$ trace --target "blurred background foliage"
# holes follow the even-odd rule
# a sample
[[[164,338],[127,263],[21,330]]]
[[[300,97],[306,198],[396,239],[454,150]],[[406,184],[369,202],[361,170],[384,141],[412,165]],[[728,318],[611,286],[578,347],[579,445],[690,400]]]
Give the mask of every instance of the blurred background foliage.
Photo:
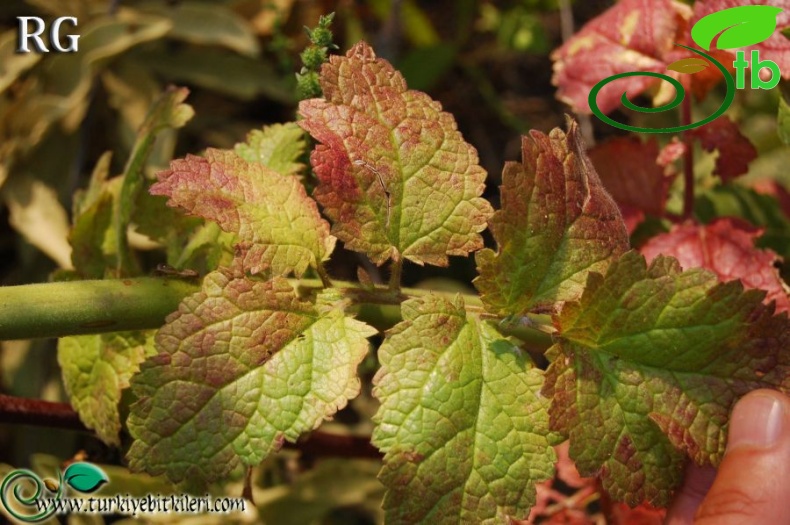
[[[426,91],[454,115],[465,138],[477,148],[490,177],[486,196],[497,206],[496,188],[504,161],[518,158],[521,133],[563,126],[566,107],[555,99],[549,54],[585,22],[614,3],[610,0],[435,0],[59,0],[5,0],[0,3],[0,286],[47,281],[57,271],[73,267],[68,237],[72,222],[72,196],[86,187],[104,151],[109,175],[121,173],[149,107],[168,85],[188,86],[195,116],[183,129],[161,132],[145,168],[149,177],[173,158],[212,147],[229,148],[264,123],[293,121],[297,102],[295,74],[300,68],[299,53],[308,44],[304,26],[314,27],[321,14],[336,12],[333,29],[341,53],[363,38],[404,74],[410,87]],[[310,460],[287,450],[255,470],[255,495],[261,517],[272,523],[375,523],[381,520],[379,506],[383,490],[375,478],[379,465],[374,461]],[[122,454],[83,434],[4,425],[0,427],[0,462],[19,467],[49,470],[82,450],[91,462],[120,466]],[[65,402],[53,340],[0,342],[0,393]],[[790,159],[776,136],[776,94],[751,92],[735,115],[762,153],[745,182],[775,175]],[[79,27],[66,32],[80,34],[78,53],[17,54],[17,15],[42,17],[77,16]],[[790,224],[778,208],[767,211],[744,186],[718,189],[711,188],[701,196],[702,214],[758,214],[751,218],[785,240]],[[428,282],[435,288],[464,289],[474,276],[474,260],[455,258],[450,269],[408,267],[403,282],[410,286]],[[370,418],[376,407],[367,390],[330,424],[332,431],[370,433]],[[110,492],[166,492],[160,482],[110,466]],[[153,249],[159,246],[143,235],[132,236],[133,246],[144,255],[142,273],[150,272],[165,256]],[[353,279],[361,262],[356,254],[336,252],[330,271],[340,279]],[[216,494],[241,494],[241,481],[216,489]],[[68,523],[103,523],[101,518],[72,517]],[[595,125],[596,138],[620,131]],[[376,363],[366,364],[369,380]],[[699,163],[712,163],[709,156],[701,155]],[[377,279],[376,267],[366,270]]]

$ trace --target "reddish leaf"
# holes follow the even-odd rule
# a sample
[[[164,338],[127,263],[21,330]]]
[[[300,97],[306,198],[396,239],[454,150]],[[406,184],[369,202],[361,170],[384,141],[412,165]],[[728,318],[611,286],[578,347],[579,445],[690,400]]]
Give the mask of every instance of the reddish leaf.
[[[446,266],[450,255],[465,255],[482,247],[481,233],[493,211],[487,201],[481,198],[486,173],[478,164],[477,151],[464,141],[453,118],[424,93],[407,89],[404,78],[386,61],[378,58],[367,44],[359,42],[344,57],[334,56],[321,70],[321,84],[326,99],[305,100],[300,105],[301,125],[320,143],[311,154],[311,161],[320,182],[314,194],[333,223],[333,231],[348,249],[367,253],[375,263],[382,264],[389,259],[407,258],[415,262]]]
[[[328,258],[334,248],[335,238],[329,234],[329,225],[320,216],[315,202],[310,198],[296,177],[281,174],[258,162],[249,162],[230,151],[208,149],[203,157],[189,155],[184,159],[173,160],[171,169],[158,173],[159,182],[150,187],[150,194],[169,196],[168,205],[183,208],[187,213],[215,221],[226,232],[239,234],[238,254],[246,269],[255,273],[267,268],[279,276],[292,272],[301,277],[309,265],[316,266]]]
[[[711,271],[698,268],[682,271],[676,259],[658,256],[648,267],[643,257],[631,251],[610,265],[605,276],[591,272],[581,301],[566,303],[556,323],[558,334],[555,345],[546,352],[550,362],[542,395],[552,399],[550,414],[552,428],[570,437],[570,454],[582,475],[598,475],[611,498],[634,506],[645,501],[655,506],[667,506],[682,480],[684,465],[689,458],[699,465],[718,465],[725,451],[728,415],[735,401],[749,391],[760,388],[790,389],[790,357],[785,350],[790,342],[790,321],[785,313],[774,315],[774,306],[761,304],[763,293],[744,289],[738,281],[722,284]]]
[[[779,203],[782,210],[787,217],[790,218],[790,191],[788,191],[786,187],[771,179],[761,179],[753,183],[753,189],[757,192],[764,195],[769,195],[775,197]]]
[[[761,60],[772,60],[777,63],[784,78],[790,78],[790,40],[781,34],[781,30],[790,27],[790,0],[697,0],[694,5],[694,13],[691,26],[703,17],[722,10],[738,6],[753,5],[770,5],[785,10],[777,15],[777,31],[768,39],[758,44],[744,48],[746,50],[759,50]],[[729,64],[735,57],[732,52]]]
[[[670,154],[665,154],[661,160],[657,141],[654,137],[645,142],[634,136],[618,137],[602,143],[591,149],[588,153],[604,185],[620,207],[630,233],[639,222],[645,213],[657,216],[663,216],[669,187],[676,174],[671,165],[660,165],[658,161],[667,162],[670,158]]]
[[[748,138],[741,134],[739,128],[729,117],[723,116],[701,127],[692,130],[688,132],[699,140],[703,148],[710,152],[718,150],[719,154],[716,163],[714,173],[718,175],[726,182],[748,172],[748,164],[757,157],[757,151]]]
[[[596,83],[609,76],[630,71],[646,71],[667,73],[667,64],[691,54],[679,55],[675,50],[675,42],[685,43],[686,20],[693,14],[687,6],[671,0],[623,0],[593,20],[552,54],[554,65],[553,83],[559,87],[557,98],[569,104],[578,112],[590,113],[588,95]],[[605,87],[598,96],[598,105],[603,112],[607,113],[619,107],[621,94],[627,91],[630,97],[634,97],[660,82],[656,77],[637,76],[615,81]]]
[[[699,267],[710,269],[724,282],[739,279],[746,288],[761,289],[767,291],[765,302],[776,300],[777,312],[790,311],[790,303],[785,286],[774,265],[778,258],[774,252],[755,248],[754,239],[760,235],[761,231],[743,222],[728,218],[721,218],[708,225],[698,225],[690,223],[674,226],[670,232],[656,236],[643,246],[641,250],[649,262],[661,254],[676,257],[684,269]]]
[[[662,148],[658,155],[657,162],[660,166],[667,167],[672,163],[682,157],[686,150],[686,145],[676,137],[672,137],[674,138]]]
[[[555,128],[548,136],[535,131],[522,138],[522,163],[511,162],[506,164],[503,174],[501,190],[502,209],[496,212],[489,225],[497,244],[497,252],[487,248],[476,255],[480,275],[474,282],[488,311],[508,315],[522,315],[529,311],[544,311],[556,309],[561,303],[581,297],[588,274],[595,271],[602,272],[611,262],[628,249],[628,236],[616,204],[605,190],[587,155],[576,122],[570,121],[567,134]]]

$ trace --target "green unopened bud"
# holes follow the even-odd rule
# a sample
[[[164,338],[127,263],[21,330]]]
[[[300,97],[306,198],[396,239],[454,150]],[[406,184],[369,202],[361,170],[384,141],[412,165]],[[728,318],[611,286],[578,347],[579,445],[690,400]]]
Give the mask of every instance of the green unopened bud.
[[[305,67],[309,70],[317,71],[321,66],[321,65],[327,61],[327,49],[324,47],[320,48],[314,46],[310,46],[301,53],[300,57]]]
[[[297,74],[297,94],[299,99],[302,100],[319,97],[322,95],[322,90],[319,81],[319,76],[317,72],[313,71],[309,71]]]

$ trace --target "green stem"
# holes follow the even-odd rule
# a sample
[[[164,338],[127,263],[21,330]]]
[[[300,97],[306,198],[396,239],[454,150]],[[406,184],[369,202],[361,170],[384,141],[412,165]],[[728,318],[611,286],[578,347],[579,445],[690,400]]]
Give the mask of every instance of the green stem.
[[[182,298],[200,289],[197,284],[182,280],[158,278],[136,278],[131,279],[78,281],[23,285],[0,288],[0,340],[37,338],[153,328],[161,326],[167,314],[176,310]]]
[[[390,266],[390,272],[391,272],[389,284],[389,291],[394,292],[400,290],[403,265],[403,261],[402,257],[397,259],[393,259]]]
[[[187,280],[145,277],[132,279],[92,280],[0,287],[0,340],[37,338],[159,328],[164,324],[166,316],[176,310],[182,298],[199,291],[199,283]],[[406,299],[434,294],[453,298],[458,294],[421,289],[404,289],[392,291],[382,287],[371,289],[361,288],[358,283],[335,281],[332,286],[358,308],[357,317],[383,331],[401,321],[399,304]],[[551,345],[551,318],[545,315],[528,315],[526,325],[499,324],[501,332],[518,338],[539,351]],[[291,279],[291,283],[303,297],[318,294],[326,288],[320,279]],[[485,313],[481,300],[477,295],[462,294],[467,311],[495,321],[499,320]]]

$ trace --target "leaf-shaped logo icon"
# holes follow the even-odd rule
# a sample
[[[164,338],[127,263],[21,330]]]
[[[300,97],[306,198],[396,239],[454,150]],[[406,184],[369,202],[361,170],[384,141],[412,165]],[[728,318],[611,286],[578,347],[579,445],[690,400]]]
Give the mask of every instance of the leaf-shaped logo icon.
[[[709,67],[709,63],[701,58],[692,57],[684,59],[678,60],[668,65],[666,69],[685,74],[695,74]]]
[[[98,467],[90,463],[84,462],[78,462],[72,464],[67,467],[64,473],[64,479],[67,484],[76,490],[83,493],[91,493],[95,491],[103,484],[109,482],[107,475]]]
[[[774,33],[777,23],[776,17],[783,9],[766,5],[748,5],[727,9],[713,13],[700,19],[692,28],[691,35],[695,43],[705,50],[710,50],[713,41],[716,36],[721,34],[717,42],[717,49],[730,49],[748,46],[760,43],[769,38]]]

